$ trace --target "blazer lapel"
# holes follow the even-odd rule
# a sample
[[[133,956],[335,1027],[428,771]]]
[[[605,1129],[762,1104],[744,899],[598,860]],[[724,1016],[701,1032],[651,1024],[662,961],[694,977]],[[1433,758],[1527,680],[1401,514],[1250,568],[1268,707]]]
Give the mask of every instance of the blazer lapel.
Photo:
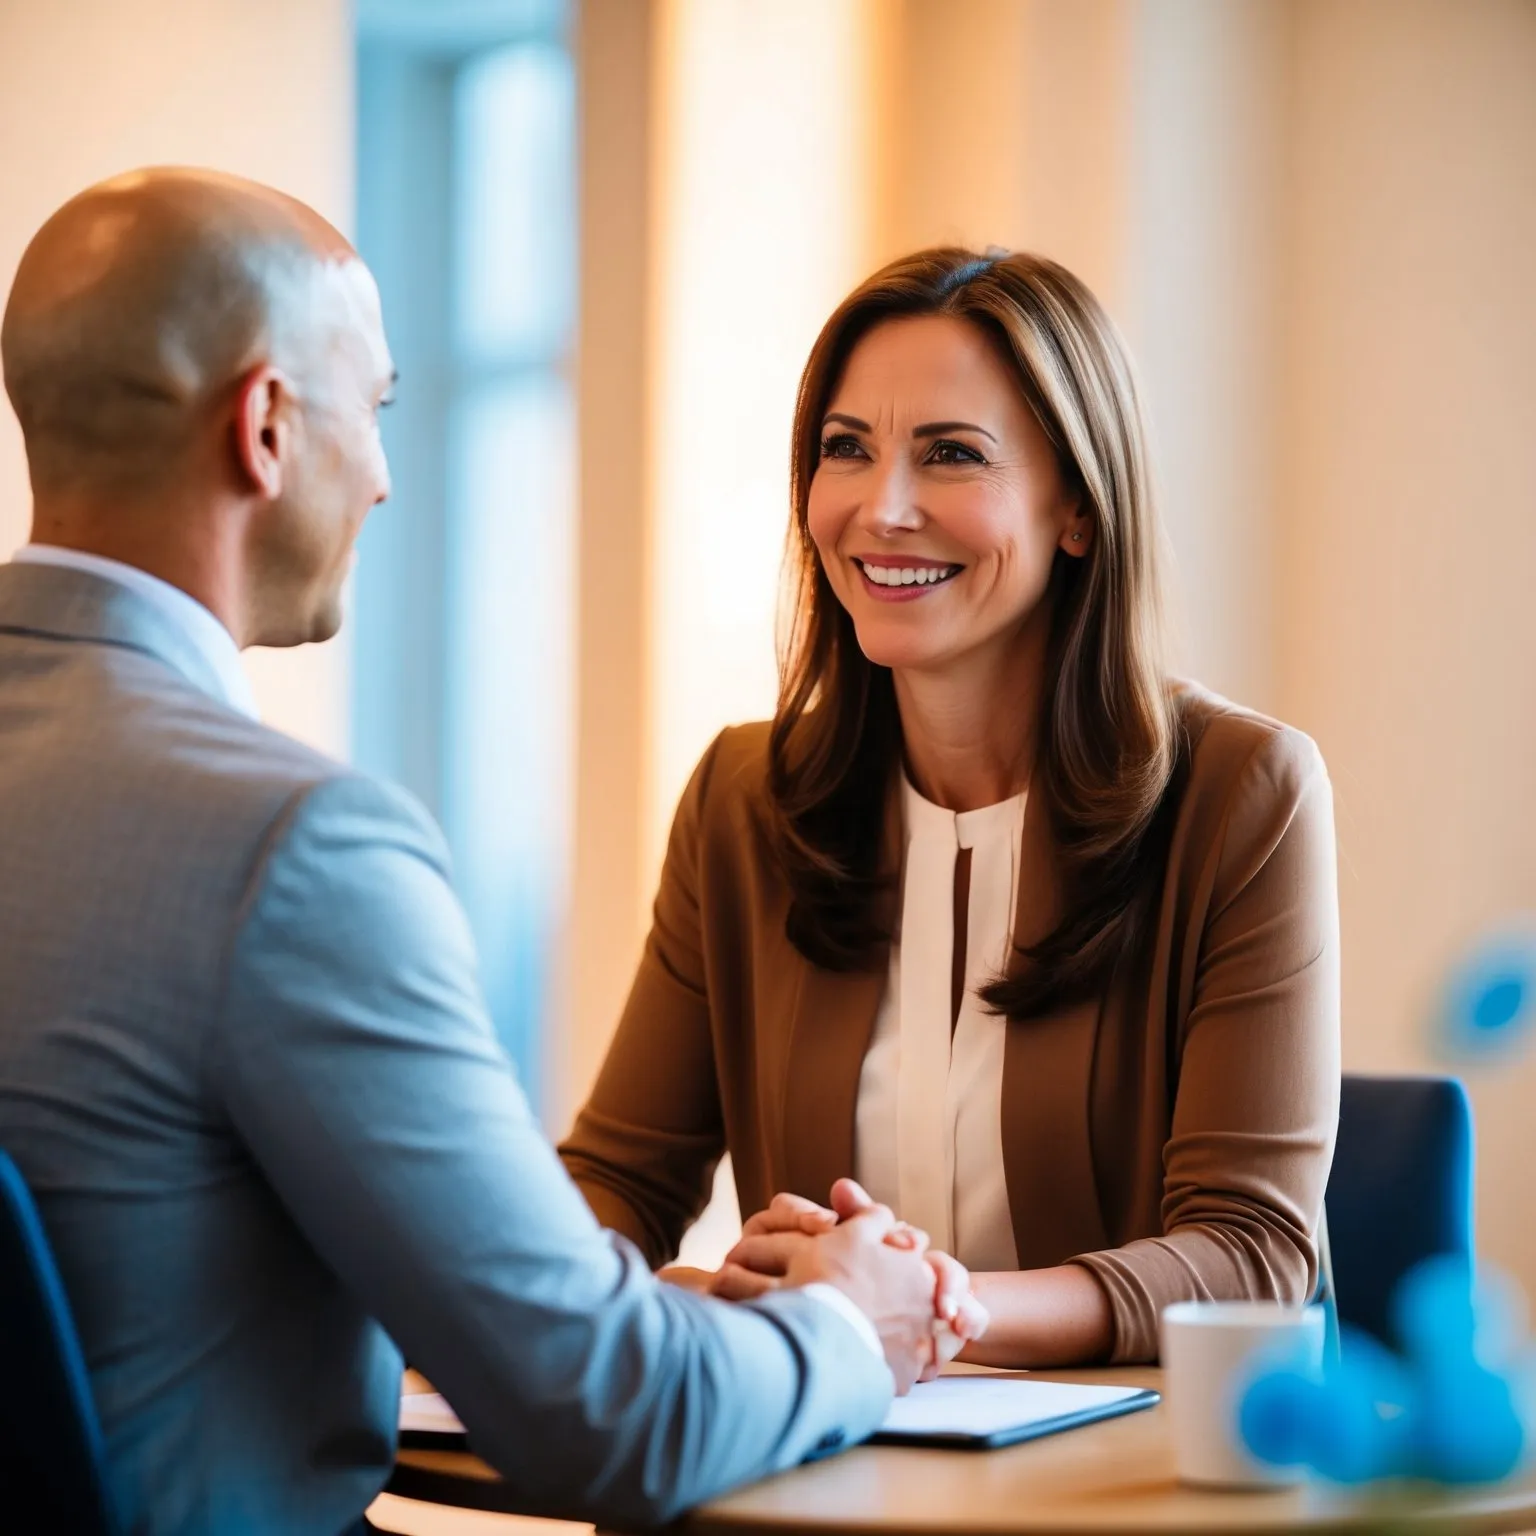
[[[834,1180],[854,1173],[856,1115],[859,1080],[887,978],[890,951],[883,945],[866,969],[838,973],[809,964],[796,955],[800,976],[786,1061],[781,1136],[783,1182],[776,1187],[825,1203]],[[890,932],[900,909],[900,878],[904,846],[898,778],[888,791],[882,845],[882,866],[892,873],[881,917]]]
[[[1074,1255],[1108,1245],[1092,1165],[1090,1110],[1091,1077],[1102,1002],[1094,998],[1034,1018],[1013,1021],[1008,1025],[1003,1072],[1001,1122],[1004,1168],[1020,1269],[1052,1266]],[[1026,802],[1014,934],[1015,946],[1031,945],[1047,935],[1060,912],[1060,893],[1047,808],[1033,793]]]
[[[825,1204],[833,1181],[854,1172],[854,1138],[858,1084],[885,981],[886,968],[853,972],[831,972],[802,962],[802,976],[794,1015],[782,1125],[783,1188]]]

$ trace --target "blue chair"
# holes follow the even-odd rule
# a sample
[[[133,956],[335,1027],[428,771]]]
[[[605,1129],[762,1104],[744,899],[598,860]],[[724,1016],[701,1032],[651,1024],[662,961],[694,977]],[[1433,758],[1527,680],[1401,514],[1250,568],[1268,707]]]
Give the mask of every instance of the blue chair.
[[[12,1158],[0,1151],[0,1508],[4,1508],[8,1532],[67,1532],[74,1536],[118,1536],[119,1528],[107,1490],[103,1440],[83,1358],[65,1293],[33,1200]]]
[[[1339,1321],[1365,1331],[1391,1347],[1397,1345],[1391,1322],[1391,1297],[1400,1279],[1419,1262],[1436,1255],[1454,1255],[1471,1263],[1474,1253],[1472,1207],[1473,1137],[1471,1110],[1464,1086],[1456,1079],[1432,1076],[1381,1077],[1348,1075],[1343,1077],[1337,1149],[1326,1193],[1327,1229],[1332,1266],[1332,1295]]]

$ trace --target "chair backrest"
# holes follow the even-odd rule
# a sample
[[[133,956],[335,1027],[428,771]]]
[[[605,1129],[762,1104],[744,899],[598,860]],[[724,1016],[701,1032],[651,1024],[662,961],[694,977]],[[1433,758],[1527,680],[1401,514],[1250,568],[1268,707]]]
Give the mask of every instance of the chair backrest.
[[[84,1536],[117,1536],[118,1528],[106,1486],[103,1441],[82,1353],[62,1284],[34,1202],[13,1160],[0,1150],[0,1507],[8,1511],[7,1529],[68,1532]],[[21,1523],[13,1527],[9,1519],[21,1515]]]
[[[1338,1318],[1393,1346],[1390,1301],[1399,1280],[1420,1261],[1439,1254],[1473,1258],[1472,1188],[1473,1134],[1470,1105],[1464,1087],[1456,1079],[1432,1076],[1381,1077],[1346,1075],[1343,1079],[1337,1148],[1326,1196],[1328,1234]]]

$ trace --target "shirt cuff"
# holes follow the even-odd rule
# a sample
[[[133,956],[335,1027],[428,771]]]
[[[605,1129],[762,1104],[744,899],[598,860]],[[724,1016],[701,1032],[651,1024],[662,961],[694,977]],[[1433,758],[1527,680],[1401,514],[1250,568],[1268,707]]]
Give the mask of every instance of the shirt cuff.
[[[838,1313],[854,1330],[869,1349],[884,1363],[884,1350],[875,1327],[869,1318],[852,1300],[836,1287],[826,1282],[814,1282],[801,1287],[801,1294],[814,1299]]]

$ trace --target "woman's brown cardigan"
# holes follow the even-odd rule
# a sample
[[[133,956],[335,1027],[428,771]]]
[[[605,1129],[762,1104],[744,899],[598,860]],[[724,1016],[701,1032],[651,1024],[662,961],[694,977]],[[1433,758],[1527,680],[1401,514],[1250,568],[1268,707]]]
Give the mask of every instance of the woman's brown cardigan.
[[[1182,695],[1191,764],[1175,822],[1148,962],[1092,1000],[1008,1025],[1001,1112],[1006,1184],[1021,1270],[1077,1262],[1097,1275],[1113,1303],[1116,1363],[1155,1359],[1160,1309],[1189,1297],[1305,1299],[1317,1279],[1316,1235],[1336,1129],[1339,1087],[1339,934],[1331,789],[1321,757],[1308,737],[1196,689]],[[788,891],[763,836],[767,726],[727,729],[698,764],[676,817],[643,959],[599,1080],[560,1153],[600,1220],[634,1240],[654,1266],[668,1262],[708,1195],[715,1163],[729,1149],[743,1212],[756,1212],[782,1189],[824,1201],[833,1180],[853,1170],[856,1087],[888,969],[882,954],[865,970],[838,974],[807,963],[785,937]],[[1023,944],[1045,934],[1056,910],[1049,829],[1033,798],[1026,806],[1015,938]]]

